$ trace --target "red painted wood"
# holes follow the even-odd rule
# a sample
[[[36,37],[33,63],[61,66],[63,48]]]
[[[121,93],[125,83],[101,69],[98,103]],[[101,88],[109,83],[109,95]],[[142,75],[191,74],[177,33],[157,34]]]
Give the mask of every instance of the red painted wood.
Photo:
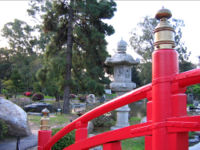
[[[73,130],[76,130],[75,143],[65,148],[64,150],[88,150],[88,149],[99,145],[103,145],[104,150],[121,150],[121,145],[119,141],[130,138],[145,136],[145,150],[188,150],[188,132],[200,130],[200,116],[187,116],[186,107],[186,97],[185,93],[186,87],[200,82],[200,69],[193,70],[179,74],[177,54],[175,50],[171,49],[163,49],[161,50],[156,50],[153,54],[152,84],[147,85],[138,89],[132,91],[94,109],[77,119],[65,127],[55,135],[52,138],[49,131],[39,131],[38,142],[38,150],[48,150],[60,139],[65,135]],[[107,132],[88,138],[87,135],[87,122],[106,113],[133,102],[143,99],[144,98],[148,98],[147,109],[147,123],[140,124],[122,128],[117,130]]]
[[[45,146],[44,149],[47,150],[53,146],[53,145],[65,135],[75,129],[76,129],[76,124],[80,122],[86,123],[87,122],[91,120],[115,109],[123,106],[140,100],[146,98],[146,96],[147,92],[151,91],[151,84],[149,84],[147,85],[132,91],[128,93],[114,99],[92,110],[88,112],[79,118],[73,121],[73,122],[66,126],[54,135],[48,142]]]
[[[121,142],[119,141],[116,142],[108,143],[103,144],[103,150],[121,150]]]
[[[73,144],[66,148],[66,150],[82,149],[86,149],[91,147],[95,147],[99,145],[101,145],[105,143],[110,143],[114,141],[119,141],[125,139],[137,137],[148,135],[151,135],[151,122],[147,122],[149,123],[144,123],[130,126],[107,132],[99,134],[95,136],[88,138],[85,140],[77,142],[74,144]]]
[[[147,97],[149,101],[148,103],[147,101],[147,121],[152,121],[152,97]],[[148,135],[150,136],[145,136],[145,150],[152,150],[152,135]],[[151,94],[152,96],[152,93]]]
[[[50,130],[39,130],[38,133],[38,150],[43,150],[43,148],[45,145],[45,143],[46,145],[49,139],[50,141],[52,131]],[[50,149],[51,148],[47,149],[50,150]]]
[[[172,105],[170,100],[172,95],[172,92],[171,81],[178,73],[178,61],[177,56],[178,58],[177,52],[173,49],[160,49],[162,50],[157,50],[153,52],[152,67],[152,83],[153,81],[152,88],[152,101],[153,105],[152,112],[152,119],[153,123],[160,122],[165,122],[167,118],[172,116]],[[155,150],[169,150],[172,143],[170,139],[169,141],[169,134],[166,127],[164,125],[163,127],[155,128],[152,131],[152,149]]]

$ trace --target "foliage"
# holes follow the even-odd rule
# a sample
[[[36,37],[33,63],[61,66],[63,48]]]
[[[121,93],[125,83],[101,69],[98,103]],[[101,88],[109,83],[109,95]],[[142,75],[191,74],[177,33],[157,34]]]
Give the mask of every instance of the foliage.
[[[109,84],[109,79],[105,77],[104,62],[108,54],[106,50],[106,44],[105,36],[115,33],[113,27],[103,22],[103,19],[111,19],[113,16],[117,6],[113,0],[106,0],[100,1],[96,0],[76,1],[78,0],[64,1],[48,1],[36,0],[31,3],[32,8],[28,12],[35,17],[37,13],[40,13],[44,24],[43,27],[44,35],[48,34],[50,40],[47,44],[47,48],[45,52],[44,65],[38,74],[38,77],[46,88],[50,81],[50,84],[55,86],[59,94],[64,94],[63,98],[64,100],[64,105],[63,109],[65,113],[69,111],[69,97],[70,93],[82,93],[86,92],[98,94],[100,95],[104,93],[104,84]]]
[[[103,115],[102,115],[92,120],[92,122],[95,128],[96,127],[109,127],[113,126],[115,122],[114,121],[114,120],[111,115],[107,115],[105,114]]]
[[[16,70],[14,70],[11,74],[11,76],[9,80],[3,81],[3,87],[7,92],[7,94],[16,96],[18,93],[23,91],[23,85],[21,77],[18,71]]]
[[[73,99],[77,97],[75,94],[70,94],[70,98]]]
[[[35,93],[34,95],[33,93],[32,99],[33,101],[37,101],[42,100],[44,99],[44,95],[41,93]]]
[[[8,133],[8,128],[6,124],[3,120],[0,119],[0,140],[4,139],[7,135]]]
[[[34,28],[29,25],[26,22],[16,19],[12,22],[9,22],[5,24],[2,30],[2,36],[8,40],[8,48],[0,48],[0,61],[0,73],[1,71],[0,80],[0,88],[3,81],[9,82],[9,86],[13,86],[12,91],[10,87],[9,90],[10,94],[14,94],[15,95],[20,92],[33,89],[33,82],[35,82],[35,73],[41,66],[41,58],[37,52],[38,48],[38,40],[34,34],[33,36],[34,30],[35,32]],[[8,86],[3,88],[8,89]]]
[[[196,85],[189,86],[187,89],[187,93],[192,93],[193,95],[195,100],[200,100],[200,84],[196,84]]]
[[[151,18],[147,15],[142,21],[138,23],[138,27],[133,30],[131,34],[130,43],[134,51],[140,55],[142,57],[141,62],[138,66],[138,71],[141,83],[139,83],[139,85],[143,85],[148,83],[151,82],[151,78],[152,64],[151,65],[152,59],[152,54],[154,50],[154,46],[153,44],[154,42],[153,37],[154,33],[153,32],[158,22],[155,18]],[[179,54],[180,73],[181,72],[186,71],[194,68],[194,65],[190,62],[188,60],[191,53],[189,52],[188,52],[187,48],[182,40],[182,27],[184,27],[184,21],[179,19],[175,19],[173,18],[171,22],[172,25],[175,30],[176,34],[175,35],[175,42],[176,48],[175,48]]]
[[[52,150],[59,150],[63,149],[68,146],[74,143],[75,141],[75,132],[73,131],[69,133],[62,138],[55,144],[54,145],[52,148]],[[52,131],[52,135],[54,135],[59,131],[62,129],[60,128],[53,128]]]
[[[85,102],[86,100],[86,95],[80,95],[82,94],[78,95],[78,99],[82,102]]]

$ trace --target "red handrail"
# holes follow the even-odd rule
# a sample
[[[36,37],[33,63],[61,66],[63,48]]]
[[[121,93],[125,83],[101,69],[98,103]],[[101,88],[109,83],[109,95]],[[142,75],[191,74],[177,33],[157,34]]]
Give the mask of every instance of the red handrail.
[[[89,121],[106,113],[116,109],[123,106],[142,99],[146,98],[147,94],[147,93],[151,91],[151,84],[149,84],[147,85],[142,87],[127,93],[108,102],[104,104],[99,106],[92,110],[88,112],[79,118],[73,121],[73,122],[66,126],[54,135],[48,142],[44,147],[44,150],[48,150],[49,149],[60,139],[68,133],[75,129],[81,124],[87,123]]]
[[[149,96],[149,92],[150,94],[152,89],[152,84],[148,84],[148,85],[142,87],[134,90],[114,99],[104,104],[99,106],[92,110],[88,112],[82,116],[66,126],[53,136],[44,147],[43,149],[45,150],[49,150],[55,143],[68,133],[75,129],[79,129],[82,124],[87,125],[88,121],[89,121],[106,113],[133,102],[135,102],[145,98]],[[94,137],[88,138],[83,141],[77,141],[76,144],[73,144],[66,148],[64,149],[74,149],[77,145],[81,144],[84,149],[85,149],[99,145],[105,143],[110,142],[114,140],[113,138],[114,138],[113,134],[118,135],[124,135],[121,133],[129,133],[131,129],[133,130],[137,130],[142,127],[142,132],[139,134],[132,135],[131,133],[126,135],[127,136],[116,137],[115,135],[115,140],[120,140],[132,137],[140,136],[144,136],[148,135],[152,131],[144,129],[146,128],[150,129],[150,126],[152,126],[151,122],[147,122],[147,123],[127,127],[113,131],[111,131],[98,135]],[[180,87],[184,88],[187,86],[198,83],[200,82],[200,69],[197,69],[193,70],[178,74],[174,76],[163,78],[159,78],[153,81],[153,84],[157,84],[157,82],[169,81],[173,83],[178,83],[178,87]],[[170,123],[164,122],[159,123],[166,126]],[[169,127],[170,131],[174,130],[178,132],[178,130],[173,128],[172,129]],[[96,139],[101,139],[103,140],[98,140],[95,142]],[[192,129],[188,128],[187,131]],[[109,137],[107,138],[101,138],[103,137]]]

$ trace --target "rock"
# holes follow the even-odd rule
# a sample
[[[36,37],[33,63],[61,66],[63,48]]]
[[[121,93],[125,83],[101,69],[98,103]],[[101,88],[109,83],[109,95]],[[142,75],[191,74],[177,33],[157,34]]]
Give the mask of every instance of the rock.
[[[8,100],[1,98],[0,99],[0,119],[4,120],[8,126],[8,133],[9,135],[20,136],[27,136],[31,134],[30,129],[28,125],[28,121],[26,112],[21,108],[15,104]]]
[[[51,104],[49,104],[41,102],[36,102],[34,103],[33,103],[29,105],[24,106],[24,110],[27,112],[40,112],[45,108],[46,108],[51,112],[55,112],[56,111]]]
[[[87,130],[88,128],[88,133],[92,133],[92,132],[94,128],[94,126],[92,122],[90,120],[88,123]]]
[[[86,102],[90,104],[93,103],[97,102],[96,101],[95,95],[93,94],[89,94],[86,99]]]

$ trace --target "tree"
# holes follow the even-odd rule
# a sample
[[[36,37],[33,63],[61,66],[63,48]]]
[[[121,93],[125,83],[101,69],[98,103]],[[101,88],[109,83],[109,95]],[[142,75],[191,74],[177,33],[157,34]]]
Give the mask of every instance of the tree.
[[[1,71],[0,76],[0,95],[2,91],[2,84],[3,80],[7,80],[10,76],[11,72],[11,64],[10,60],[9,51],[5,48],[0,48],[0,73]]]
[[[3,80],[10,80],[11,77],[17,72],[21,78],[21,81],[25,90],[31,90],[33,89],[34,75],[37,69],[40,68],[41,64],[39,64],[41,58],[37,52],[36,46],[38,45],[38,41],[36,37],[36,36],[33,35],[34,29],[29,25],[26,22],[16,19],[12,22],[8,22],[10,23],[5,24],[2,30],[2,36],[6,38],[8,40],[8,44],[9,44],[8,48],[2,48],[2,53],[6,51],[7,59],[9,58],[9,68],[6,69],[4,66],[4,72],[8,72],[8,70],[10,71],[9,76],[6,77],[8,78]]]
[[[140,76],[142,82],[141,84],[143,85],[148,83],[151,82],[151,78],[152,64],[151,65],[152,59],[152,54],[154,50],[154,42],[153,37],[154,33],[153,32],[158,22],[155,18],[151,18],[147,16],[146,16],[142,22],[138,23],[138,27],[133,30],[131,34],[130,43],[134,51],[139,54],[142,58],[141,60],[141,64],[139,64]],[[191,53],[187,51],[187,48],[182,40],[182,27],[184,27],[184,23],[183,20],[177,19],[172,19],[172,25],[175,30],[176,34],[175,35],[175,42],[176,48],[175,48],[179,54],[179,58],[180,70],[181,72],[194,68],[194,65],[190,62],[188,61],[190,54]]]
[[[45,67],[48,72],[54,72],[53,75],[57,80],[59,86],[64,92],[64,105],[63,109],[64,113],[69,113],[69,96],[70,92],[75,90],[79,92],[86,91],[94,92],[99,94],[103,93],[104,84],[109,82],[108,78],[105,77],[104,62],[108,54],[106,50],[106,45],[105,36],[110,35],[114,33],[114,29],[110,26],[103,22],[103,19],[108,19],[112,18],[116,9],[116,3],[112,0],[103,0],[99,1],[95,0],[86,0],[82,1],[74,0],[66,1],[68,0],[48,1],[43,1],[39,0],[32,3],[32,10],[30,11],[34,16],[37,12],[42,11],[43,13],[44,32],[51,34],[50,42],[48,43],[46,52],[45,53]],[[51,73],[46,73],[48,75],[53,74]]]

